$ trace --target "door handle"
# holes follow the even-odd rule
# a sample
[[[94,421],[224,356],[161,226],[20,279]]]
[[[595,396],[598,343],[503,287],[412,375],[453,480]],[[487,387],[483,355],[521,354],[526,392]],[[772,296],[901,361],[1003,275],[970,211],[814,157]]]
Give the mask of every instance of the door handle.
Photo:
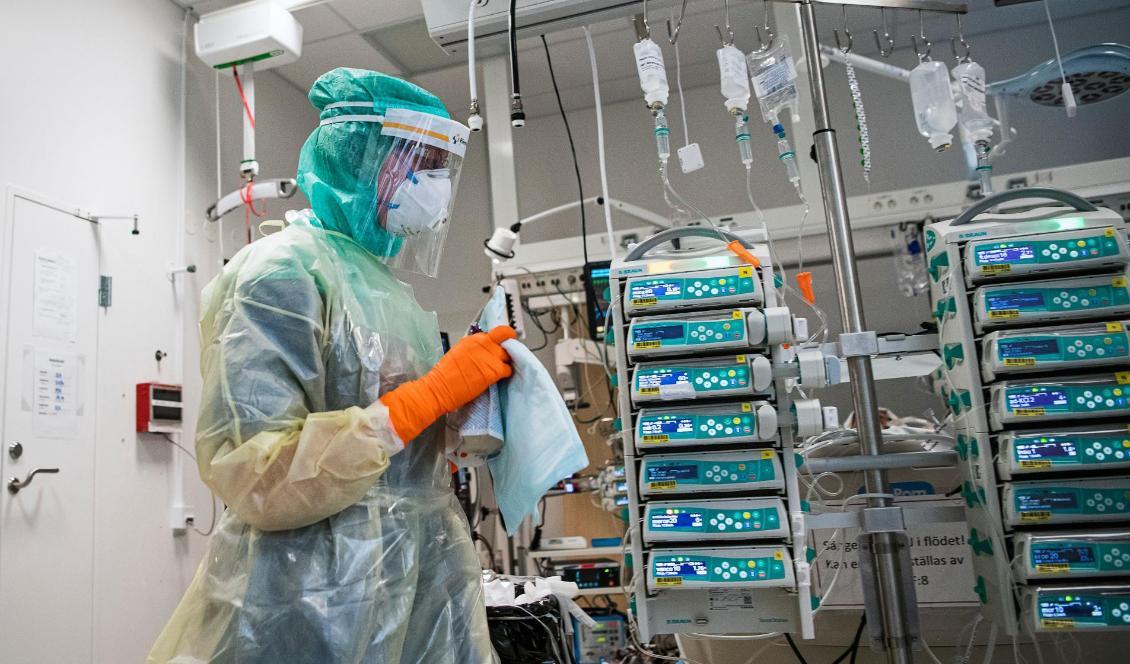
[[[16,477],[12,477],[8,480],[7,485],[8,491],[12,494],[16,494],[22,489],[30,485],[36,475],[41,473],[46,474],[56,474],[60,472],[60,468],[36,468],[31,471],[23,481]]]

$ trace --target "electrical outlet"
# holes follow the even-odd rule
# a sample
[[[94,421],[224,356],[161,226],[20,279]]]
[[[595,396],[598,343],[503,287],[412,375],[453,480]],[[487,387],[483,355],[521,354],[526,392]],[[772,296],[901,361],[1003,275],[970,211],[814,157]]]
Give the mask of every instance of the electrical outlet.
[[[574,292],[583,290],[582,273],[581,268],[541,272],[517,276],[518,292],[522,297]]]
[[[194,511],[191,505],[179,505],[171,507],[170,514],[170,525],[174,535],[182,535],[187,532],[188,528],[192,526],[195,521]]]

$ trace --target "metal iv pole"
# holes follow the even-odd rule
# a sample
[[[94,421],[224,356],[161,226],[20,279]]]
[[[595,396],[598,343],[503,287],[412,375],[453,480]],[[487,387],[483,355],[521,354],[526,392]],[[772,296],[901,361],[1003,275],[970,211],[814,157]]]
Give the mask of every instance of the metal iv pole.
[[[813,137],[843,326],[839,344],[848,365],[861,457],[876,457],[881,454],[881,429],[871,356],[878,352],[877,336],[866,325],[839,152],[827,102],[813,3],[916,9],[952,13],[966,13],[965,3],[926,0],[789,0],[799,4],[799,19],[810,87],[814,127]],[[865,487],[870,496],[861,516],[861,577],[872,636],[886,651],[891,664],[913,664],[912,648],[918,637],[918,615],[902,509],[893,505],[885,470],[874,467],[864,471]]]

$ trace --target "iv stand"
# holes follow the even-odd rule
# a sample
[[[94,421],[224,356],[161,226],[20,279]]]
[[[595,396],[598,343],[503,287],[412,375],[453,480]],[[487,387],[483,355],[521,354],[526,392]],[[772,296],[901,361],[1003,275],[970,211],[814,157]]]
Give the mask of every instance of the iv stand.
[[[810,89],[814,126],[813,137],[843,326],[840,345],[847,362],[856,418],[861,457],[878,457],[881,453],[881,429],[871,356],[878,353],[877,336],[866,325],[839,152],[827,102],[814,9],[814,3],[914,9],[955,13],[966,13],[965,3],[931,0],[786,0],[797,4]],[[913,643],[918,640],[918,615],[902,508],[893,505],[886,473],[875,464],[864,472],[865,488],[870,496],[861,516],[860,557],[864,596],[873,641],[883,648],[892,664],[913,664]]]

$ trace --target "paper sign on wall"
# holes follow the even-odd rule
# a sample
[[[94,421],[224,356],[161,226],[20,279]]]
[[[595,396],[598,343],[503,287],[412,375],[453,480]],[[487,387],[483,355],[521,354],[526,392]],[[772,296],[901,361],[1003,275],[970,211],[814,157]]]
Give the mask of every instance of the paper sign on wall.
[[[69,257],[57,251],[41,249],[36,252],[35,263],[33,319],[33,333],[36,337],[71,342],[75,341],[77,330],[77,293],[75,264]]]
[[[80,387],[77,355],[37,349],[35,353],[33,380],[34,408],[34,432],[37,437],[74,439],[77,433]]]
[[[912,545],[910,551],[918,603],[927,606],[975,605],[979,602],[974,590],[975,582],[971,559],[972,553],[967,543],[968,528],[964,522],[917,524],[906,531]],[[824,605],[830,608],[858,608],[863,606],[857,539],[860,530],[853,528],[845,530],[832,541],[833,529],[814,529],[809,536],[809,546],[814,546],[817,552],[829,547],[813,564],[813,584],[822,595],[839,568],[839,573],[832,591]],[[953,504],[950,500],[933,499],[914,502],[920,505],[936,504],[940,505]]]

